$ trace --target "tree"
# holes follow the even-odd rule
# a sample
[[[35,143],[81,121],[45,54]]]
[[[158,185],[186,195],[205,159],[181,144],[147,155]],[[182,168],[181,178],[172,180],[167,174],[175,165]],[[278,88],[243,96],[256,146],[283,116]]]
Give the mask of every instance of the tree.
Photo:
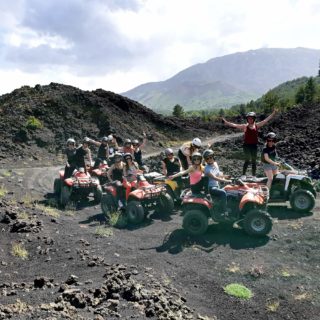
[[[303,86],[300,86],[298,90],[295,95],[295,102],[299,104],[304,102],[305,96],[305,90]]]
[[[224,117],[225,115],[225,110],[221,108],[219,111],[219,115],[220,117]]]
[[[310,77],[307,82],[305,86],[304,93],[305,91],[305,97],[304,101],[308,103],[312,103],[313,102],[315,98],[316,90],[314,81],[313,77]]]
[[[182,106],[178,104],[176,104],[173,109],[172,115],[176,117],[181,118],[184,116],[184,110]]]
[[[318,77],[320,77],[320,61],[319,59],[319,64]]]
[[[274,93],[274,92],[270,90],[262,97],[264,110],[264,113],[269,113],[277,106],[279,99],[278,95]]]

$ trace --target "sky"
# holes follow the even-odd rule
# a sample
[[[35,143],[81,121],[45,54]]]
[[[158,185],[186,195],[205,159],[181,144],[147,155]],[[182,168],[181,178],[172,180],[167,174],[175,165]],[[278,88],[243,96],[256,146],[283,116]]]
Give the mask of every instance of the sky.
[[[100,88],[118,93],[124,92],[144,83],[165,80],[191,65],[204,62],[218,56],[265,47],[276,48],[289,48],[302,47],[320,49],[320,0],[271,0],[267,1],[249,0],[65,0],[0,0],[0,94],[8,93],[24,85],[33,86],[37,84],[45,85],[54,82],[70,85],[86,90],[93,90]]]

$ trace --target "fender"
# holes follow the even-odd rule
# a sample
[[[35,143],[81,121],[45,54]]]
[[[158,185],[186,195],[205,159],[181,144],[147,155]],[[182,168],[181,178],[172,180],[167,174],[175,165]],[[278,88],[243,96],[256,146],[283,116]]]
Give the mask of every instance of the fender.
[[[184,206],[186,206],[190,204],[194,204],[201,205],[207,208],[211,209],[213,206],[211,202],[205,198],[188,197],[183,199],[182,204]]]
[[[135,190],[131,192],[130,192],[129,196],[130,198],[133,197],[139,200],[143,200],[145,196],[146,193],[145,192],[143,189],[137,189]]]
[[[166,184],[174,191],[176,188],[177,190],[178,185],[176,181],[167,179],[165,180],[165,184]]]
[[[242,210],[248,202],[249,203],[255,203],[260,206],[261,206],[265,203],[264,198],[261,194],[258,193],[248,192],[242,198],[239,204],[239,209]]]
[[[93,169],[91,173],[97,176],[101,176],[102,175],[102,171],[99,169]]]
[[[106,192],[107,193],[108,193],[114,196],[115,197],[117,196],[117,192],[116,187],[115,187],[112,185],[108,185],[104,187],[104,189]]]

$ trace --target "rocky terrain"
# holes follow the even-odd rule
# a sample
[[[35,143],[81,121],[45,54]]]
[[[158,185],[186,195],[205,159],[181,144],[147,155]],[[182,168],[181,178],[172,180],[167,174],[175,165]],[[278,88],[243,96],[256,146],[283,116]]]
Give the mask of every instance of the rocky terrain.
[[[320,206],[318,198],[314,212],[302,215],[285,206],[270,206],[268,210],[273,218],[273,229],[268,236],[261,238],[248,237],[239,226],[212,224],[204,237],[189,237],[182,229],[181,212],[178,207],[170,217],[151,213],[144,223],[135,227],[117,222],[106,224],[100,207],[90,199],[61,210],[52,194],[53,179],[57,176],[60,162],[56,155],[69,135],[79,138],[86,134],[95,138],[111,132],[123,137],[128,136],[133,127],[127,127],[122,119],[130,119],[130,126],[134,125],[134,119],[149,119],[144,122],[152,146],[159,151],[159,143],[179,141],[196,133],[204,137],[217,138],[220,133],[234,133],[231,129],[225,132],[221,123],[205,124],[163,118],[133,102],[99,90],[91,93],[84,93],[75,88],[52,84],[44,88],[19,88],[17,100],[11,95],[1,97],[0,109],[5,118],[1,117],[0,127],[1,145],[0,196],[0,319],[165,319],[240,320],[317,319],[320,311],[320,281],[318,275],[320,260],[318,253],[320,228]],[[298,107],[278,116],[261,133],[261,139],[268,130],[277,131],[280,141],[279,154],[293,164],[305,168],[319,164],[319,105]],[[232,138],[212,144],[220,165],[226,172],[238,175],[241,170],[241,138]],[[246,300],[227,295],[224,288],[231,283],[243,284],[252,291],[252,297]],[[83,121],[83,114],[92,117],[99,102],[106,119],[112,119],[112,128],[105,129],[98,121]],[[70,104],[70,109],[49,103],[45,106],[34,100],[33,93],[41,99],[50,93],[48,101],[61,100]],[[24,125],[31,115],[42,121],[43,127],[31,129]],[[71,104],[77,95],[89,97],[86,103],[93,109],[80,108],[81,103]],[[28,99],[29,111],[12,101]],[[150,163],[157,169],[159,158],[152,158]],[[141,136],[142,126],[136,125],[137,138]],[[126,112],[118,104],[125,106],[125,102],[131,105]],[[76,125],[65,121],[73,115]],[[12,158],[19,158],[20,162],[12,163]],[[231,119],[239,123],[244,119]],[[70,89],[70,95],[62,94]],[[147,114],[139,116],[144,109]],[[129,112],[136,107],[136,112]]]

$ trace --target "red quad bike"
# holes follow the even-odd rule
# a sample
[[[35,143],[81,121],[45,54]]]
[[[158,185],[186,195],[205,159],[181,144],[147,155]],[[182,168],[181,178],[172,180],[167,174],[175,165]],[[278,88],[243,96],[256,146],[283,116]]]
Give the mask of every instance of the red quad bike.
[[[88,173],[85,172],[84,168],[80,168],[79,171],[77,169],[70,178],[64,179],[64,170],[59,171],[60,178],[56,178],[54,182],[54,192],[58,198],[61,206],[65,207],[71,198],[80,198],[89,196],[90,193],[93,193],[94,199],[98,204],[101,200],[102,196],[102,189],[98,177],[93,177]]]
[[[227,194],[227,208],[229,213],[228,218],[219,214],[220,210],[218,201],[212,200],[210,196],[204,195],[200,197],[192,195],[191,191],[186,191],[182,200],[182,206],[184,214],[183,223],[183,227],[190,235],[200,235],[205,233],[208,227],[209,218],[216,222],[221,222],[233,224],[236,222],[244,229],[246,233],[252,236],[264,236],[269,233],[272,228],[272,221],[270,215],[266,212],[266,207],[268,200],[268,188],[257,184],[250,184],[250,187],[239,179],[234,179],[232,184],[228,184],[223,188]]]
[[[100,163],[98,168],[90,168],[89,172],[92,176],[97,177],[98,177],[99,180],[101,185],[105,184],[108,180],[107,175],[107,173],[109,169],[109,167],[106,161],[104,161]]]
[[[131,191],[126,193],[127,205],[125,211],[129,222],[133,224],[139,224],[144,220],[149,211],[154,210],[170,215],[172,213],[174,206],[173,200],[163,185],[153,185],[148,182],[143,175],[138,175],[135,184]],[[115,183],[108,183],[103,186],[104,193],[101,202],[101,207],[104,214],[108,217],[113,212],[118,211],[118,206],[116,192],[116,187]],[[133,187],[125,178],[122,185],[126,188]]]

